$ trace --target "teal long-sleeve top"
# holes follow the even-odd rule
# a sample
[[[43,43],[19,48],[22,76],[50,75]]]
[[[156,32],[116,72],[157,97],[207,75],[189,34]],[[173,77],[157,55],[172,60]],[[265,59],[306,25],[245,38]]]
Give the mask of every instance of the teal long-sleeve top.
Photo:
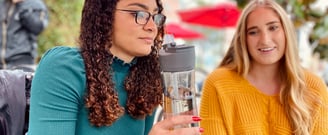
[[[47,52],[42,58],[35,73],[35,75],[32,84],[30,106],[30,114],[28,135],[147,135],[153,124],[154,118],[154,114],[143,119],[135,119],[126,113],[122,116],[110,126],[96,127],[91,125],[88,120],[88,111],[85,106],[84,98],[86,93],[86,74],[83,60],[79,50],[80,49],[68,47],[55,47]],[[118,94],[120,105],[125,107],[127,96],[126,90],[124,88],[124,80],[128,74],[132,63],[125,63],[121,60],[115,58],[112,66],[114,73],[112,78],[115,83],[115,88]]]

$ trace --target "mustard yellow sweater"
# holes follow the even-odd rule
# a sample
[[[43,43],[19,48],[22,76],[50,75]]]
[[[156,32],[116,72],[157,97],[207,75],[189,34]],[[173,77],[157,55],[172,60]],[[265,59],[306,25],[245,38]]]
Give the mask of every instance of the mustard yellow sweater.
[[[282,106],[279,102],[279,96],[269,96],[262,93],[249,83],[247,80],[233,72],[225,68],[219,68],[209,75],[204,84],[201,102],[200,115],[202,117],[201,126],[206,131],[201,135],[291,135],[292,133],[287,117]],[[317,97],[322,101],[321,105],[316,107],[317,111],[314,116],[314,122],[312,135],[328,135],[328,91],[323,81],[316,76],[306,71],[306,83],[310,89],[319,92],[320,97]]]

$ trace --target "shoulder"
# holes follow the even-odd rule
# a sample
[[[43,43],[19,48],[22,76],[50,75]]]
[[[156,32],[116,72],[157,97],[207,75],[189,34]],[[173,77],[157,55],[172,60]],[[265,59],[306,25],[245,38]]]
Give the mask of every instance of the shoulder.
[[[52,48],[46,51],[44,55],[43,55],[41,60],[46,59],[53,59],[55,61],[61,61],[69,59],[69,60],[76,59],[82,59],[82,57],[78,48],[74,47],[61,46],[57,46],[57,47]]]
[[[79,54],[80,51],[79,48],[75,47],[63,46],[57,46],[55,47],[54,47],[46,51],[47,52],[43,55],[48,55],[61,56],[72,55]]]
[[[304,70],[306,84],[309,88],[316,89],[321,89],[326,88],[326,86],[323,80],[323,79],[311,72],[307,70]]]
[[[208,75],[207,80],[208,81],[214,83],[226,83],[230,84],[233,83],[240,82],[242,81],[242,77],[236,72],[230,69],[224,67],[220,67],[220,68],[215,69],[213,72]]]
[[[66,70],[74,68],[75,70],[78,69],[84,69],[84,64],[83,59],[78,48],[70,47],[59,46],[48,50],[42,57],[40,62],[38,68],[50,69],[55,70],[62,69],[66,69]]]
[[[224,67],[221,67],[216,69],[207,77],[210,78],[218,80],[223,80],[221,79],[227,80],[239,78],[241,77],[234,71]]]
[[[80,95],[83,95],[83,91],[85,87],[85,82],[86,80],[84,63],[82,57],[78,48],[59,46],[61,47],[55,47],[47,51],[42,57],[40,61],[36,70],[35,75],[33,79],[32,84],[34,91],[38,89],[39,90],[46,91],[45,88],[52,91],[56,91],[53,89],[56,89],[58,93],[62,93],[63,95],[68,94],[66,90],[70,89],[73,91],[79,91],[74,93],[80,93]],[[57,88],[49,88],[51,87],[59,87]]]
[[[307,87],[311,90],[315,91],[319,97],[320,96],[324,101],[325,99],[327,103],[328,101],[328,89],[325,83],[322,78],[321,78],[313,73],[309,71],[306,70],[304,71],[305,75],[305,79]]]

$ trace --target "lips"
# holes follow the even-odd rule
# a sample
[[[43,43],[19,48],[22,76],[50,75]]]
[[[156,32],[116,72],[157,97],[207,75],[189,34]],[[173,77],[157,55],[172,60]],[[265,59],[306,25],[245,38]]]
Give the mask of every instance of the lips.
[[[153,44],[154,40],[154,38],[146,37],[140,37],[142,38],[138,38],[144,41],[148,44]]]
[[[258,49],[259,51],[264,52],[268,52],[272,51],[277,47],[269,47],[265,48],[262,48]]]

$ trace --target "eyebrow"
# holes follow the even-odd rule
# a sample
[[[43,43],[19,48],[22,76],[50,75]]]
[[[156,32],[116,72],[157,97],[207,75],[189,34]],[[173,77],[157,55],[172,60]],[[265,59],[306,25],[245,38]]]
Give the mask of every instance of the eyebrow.
[[[141,8],[145,10],[149,10],[149,7],[143,4],[139,3],[130,3],[132,4],[128,4],[128,6],[136,6]],[[152,11],[157,12],[158,10],[158,8],[156,8]]]
[[[270,24],[281,23],[278,21],[272,21],[265,24],[268,25],[272,25]],[[253,26],[251,27],[246,29],[246,31],[250,31],[249,30],[257,28],[257,26]]]

